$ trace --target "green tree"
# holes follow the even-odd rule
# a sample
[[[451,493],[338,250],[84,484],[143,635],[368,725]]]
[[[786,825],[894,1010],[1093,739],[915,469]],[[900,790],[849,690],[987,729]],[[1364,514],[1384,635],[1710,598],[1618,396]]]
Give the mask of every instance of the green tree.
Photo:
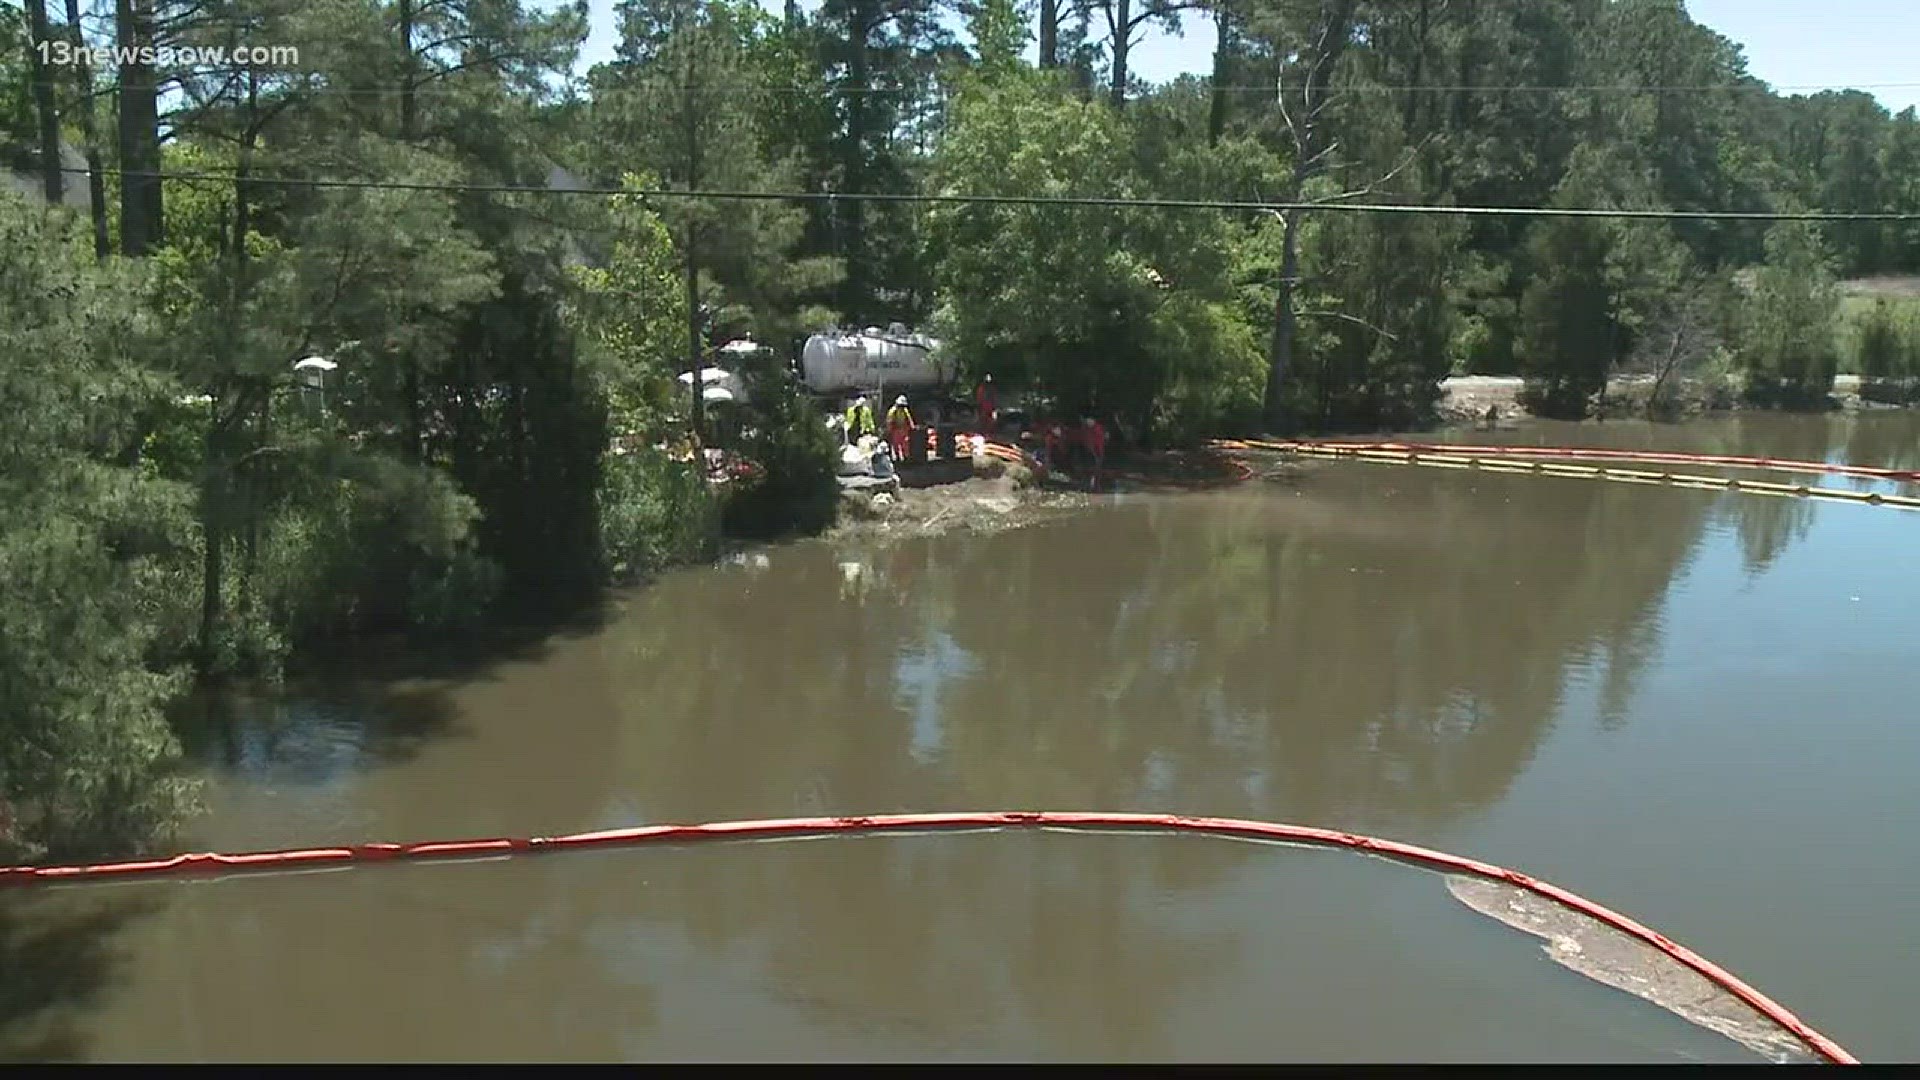
[[[1905,329],[1893,305],[1884,299],[1876,299],[1853,324],[1852,363],[1858,374],[1869,380],[1881,380],[1906,376]]]
[[[946,0],[824,0],[816,19],[822,33],[820,60],[829,76],[839,119],[831,141],[829,173],[819,179],[835,190],[868,193],[904,193],[912,190],[916,170],[909,141],[898,138],[928,95],[941,57],[957,55],[958,45],[940,17],[950,8]],[[829,253],[843,258],[846,269],[836,306],[854,325],[918,320],[924,313],[924,290],[914,288],[926,277],[920,264],[914,214],[907,208],[874,208],[860,200],[826,208],[825,228],[832,244]]]
[[[1003,74],[1020,66],[1023,51],[1031,37],[1027,27],[1028,0],[960,0],[958,6],[965,19],[968,37],[973,41],[975,63],[980,70],[989,74]]]
[[[730,535],[760,538],[818,533],[834,523],[839,489],[836,476],[837,444],[811,403],[778,365],[765,358],[744,371],[751,405],[747,426],[739,441],[739,451],[761,468],[758,476],[741,481],[725,498],[722,523]]]
[[[1532,406],[1545,415],[1583,417],[1594,396],[1603,390],[1615,364],[1632,353],[1638,332],[1683,274],[1688,258],[1662,223],[1588,217],[1554,217],[1539,219],[1532,228],[1526,267],[1531,276],[1520,300],[1517,350]],[[1653,208],[1658,204],[1634,166],[1584,146],[1576,152],[1554,198],[1555,205],[1571,208]]]
[[[140,312],[140,288],[121,268],[95,269],[86,238],[9,191],[0,191],[0,349],[0,404],[13,419],[0,434],[0,575],[9,584],[0,603],[0,839],[0,859],[96,856],[144,849],[166,831],[189,804],[191,788],[175,776],[178,747],[161,709],[181,685],[176,674],[147,666],[153,643],[176,602],[175,577],[189,530],[190,491],[118,464],[138,412],[169,389],[142,370],[135,359],[153,342],[153,328]]]
[[[1304,341],[1290,411],[1319,430],[1360,427],[1402,430],[1431,422],[1450,363],[1448,350],[1455,333],[1456,311],[1451,299],[1450,259],[1463,229],[1458,222],[1441,219],[1406,220],[1349,214],[1330,217],[1308,235],[1303,318],[1312,328]]]
[[[1881,168],[1886,179],[1886,210],[1920,214],[1920,111],[1910,106],[1893,118],[1886,131],[1886,141],[1881,153]],[[1882,242],[1884,258],[1888,266],[1911,272],[1920,266],[1920,221],[1887,222]]]
[[[1089,6],[1099,12],[1106,30],[1107,55],[1109,60],[1108,89],[1109,101],[1116,108],[1124,107],[1131,80],[1130,58],[1139,34],[1148,26],[1156,26],[1177,34],[1181,31],[1180,13],[1198,8],[1203,5],[1187,0],[1088,0]]]
[[[594,169],[602,177],[643,170],[676,187],[746,191],[787,190],[800,183],[801,161],[771,158],[766,115],[748,89],[787,66],[774,21],[752,5],[733,3],[631,2],[622,8],[628,39],[622,41],[621,60],[596,68],[591,77],[599,97],[593,120],[604,136],[594,141]],[[714,311],[717,325],[783,343],[805,328],[833,320],[817,303],[839,277],[839,264],[830,257],[804,255],[805,210],[772,200],[750,201],[680,199],[667,202],[658,213],[672,230],[694,291],[691,303]],[[681,369],[694,367],[686,352],[702,352],[720,342],[696,340],[683,349]],[[699,333],[683,323],[683,343]]]
[[[1225,386],[1244,386],[1237,373],[1247,335],[1226,328],[1239,317],[1231,286],[1233,224],[1220,216],[1095,207],[946,205],[929,212],[941,283],[942,321],[959,357],[972,375],[991,370],[999,381],[1041,389],[1069,408],[1093,404],[1119,409],[1144,434],[1151,429],[1160,395],[1179,378],[1186,412],[1200,399],[1192,371],[1223,364]],[[1043,77],[1032,77],[990,86],[972,85],[963,94],[933,170],[937,190],[1006,195],[1143,195],[1155,190],[1133,156],[1129,118],[1066,93]],[[1221,351],[1204,356],[1183,350],[1203,343]]]
[[[1830,260],[1817,230],[1805,222],[1783,222],[1771,228],[1766,239],[1767,262],[1752,273],[1752,282],[1739,314],[1736,351],[1747,376],[1747,394],[1760,403],[1791,407],[1820,406],[1828,400],[1838,363],[1835,329],[1839,300]]]
[[[666,223],[636,196],[620,196],[607,207],[607,226],[612,240],[603,265],[576,264],[568,270],[573,290],[565,311],[606,398],[614,449],[602,465],[597,512],[601,562],[612,576],[639,574],[710,553],[718,532],[717,512],[698,463],[676,461],[653,444],[667,429],[666,419],[680,403],[674,378],[686,321],[681,269]],[[623,183],[636,191],[652,185],[650,176],[630,174]]]

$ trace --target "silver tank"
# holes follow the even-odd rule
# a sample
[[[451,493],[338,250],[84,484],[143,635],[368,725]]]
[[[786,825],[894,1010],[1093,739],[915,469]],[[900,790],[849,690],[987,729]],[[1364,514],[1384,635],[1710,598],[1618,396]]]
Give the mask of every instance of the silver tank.
[[[819,394],[884,387],[904,390],[936,388],[947,383],[950,373],[940,359],[939,341],[922,335],[910,333],[897,324],[887,329],[871,328],[856,332],[831,329],[809,336],[802,350],[801,373],[806,386]]]

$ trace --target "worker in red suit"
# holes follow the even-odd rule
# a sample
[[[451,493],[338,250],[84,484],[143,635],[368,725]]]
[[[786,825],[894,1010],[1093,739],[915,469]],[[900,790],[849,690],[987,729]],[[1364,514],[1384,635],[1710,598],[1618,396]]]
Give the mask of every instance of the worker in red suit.
[[[1090,486],[1097,485],[1100,474],[1103,468],[1107,441],[1107,432],[1098,419],[1092,416],[1087,416],[1083,424],[1082,442],[1086,449],[1092,464],[1090,479]]]
[[[981,429],[979,434],[991,436],[996,432],[997,412],[997,396],[990,373],[983,376],[976,390],[976,403]]]

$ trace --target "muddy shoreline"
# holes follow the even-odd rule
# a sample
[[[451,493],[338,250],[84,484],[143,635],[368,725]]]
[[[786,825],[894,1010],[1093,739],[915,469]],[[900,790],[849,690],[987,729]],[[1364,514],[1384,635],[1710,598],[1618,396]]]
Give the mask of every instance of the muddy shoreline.
[[[1037,477],[1022,467],[986,457],[903,468],[899,490],[885,493],[843,491],[839,521],[821,536],[828,540],[888,541],[961,532],[987,534],[1048,522],[1093,507],[1099,498],[1108,494],[1195,491],[1246,482],[1295,483],[1324,464],[1266,451],[1223,451],[1204,450],[1118,451],[1108,462],[1109,475],[1098,492],[1089,492],[1082,480],[1068,476]],[[1464,376],[1445,380],[1434,433],[1474,428],[1512,430],[1537,419],[1521,402],[1522,378],[1512,376]],[[1650,378],[1619,375],[1609,382],[1607,410],[1590,422],[1641,416]],[[1861,399],[1859,378],[1842,375],[1834,383],[1835,408],[1849,412],[1891,408]],[[1743,409],[1695,409],[1687,417],[1732,414]],[[728,546],[728,557],[764,545]]]

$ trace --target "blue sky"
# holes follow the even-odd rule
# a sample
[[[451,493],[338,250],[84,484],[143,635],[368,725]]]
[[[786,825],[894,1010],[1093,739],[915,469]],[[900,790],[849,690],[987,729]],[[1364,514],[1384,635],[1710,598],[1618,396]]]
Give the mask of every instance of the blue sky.
[[[1920,105],[1920,0],[1686,0],[1692,17],[1744,46],[1750,73],[1785,91],[1854,86],[1871,92],[1891,110]],[[1151,31],[1135,52],[1134,66],[1142,78],[1159,81],[1187,72],[1205,72],[1210,65],[1213,37],[1211,22],[1201,15],[1185,19],[1183,38]],[[612,0],[589,0],[592,33],[583,52],[582,69],[611,57],[615,38]],[[771,12],[782,10],[782,0],[760,0]],[[803,0],[802,7],[811,10],[818,0]]]

